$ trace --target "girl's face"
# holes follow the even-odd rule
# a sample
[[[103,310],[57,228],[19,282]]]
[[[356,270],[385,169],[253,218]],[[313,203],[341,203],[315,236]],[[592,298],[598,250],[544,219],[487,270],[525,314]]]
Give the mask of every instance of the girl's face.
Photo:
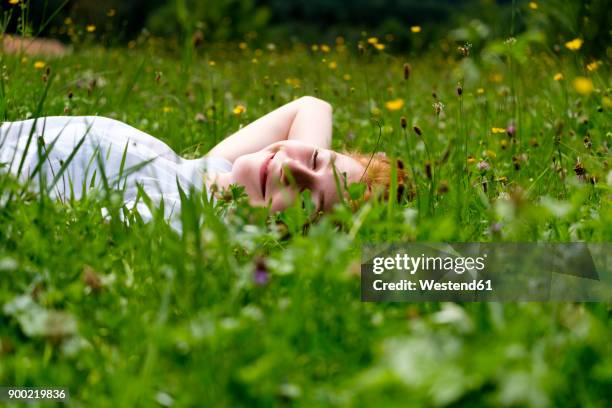
[[[252,205],[270,205],[273,211],[279,211],[293,204],[301,191],[308,189],[318,211],[329,211],[339,200],[333,168],[335,167],[337,175],[341,188],[346,185],[359,181],[364,171],[364,166],[350,157],[330,150],[317,147],[303,142],[288,140],[272,144],[257,152],[238,157],[234,162],[232,170],[232,182],[244,186]]]

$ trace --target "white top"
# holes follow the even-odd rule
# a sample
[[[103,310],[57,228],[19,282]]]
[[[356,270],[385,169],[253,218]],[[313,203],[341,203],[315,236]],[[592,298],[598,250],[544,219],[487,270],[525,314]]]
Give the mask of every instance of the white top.
[[[166,218],[177,231],[181,232],[180,211],[181,202],[177,182],[187,194],[192,187],[198,190],[205,188],[204,173],[230,172],[233,164],[224,158],[206,157],[191,160],[181,158],[167,145],[154,137],[124,123],[110,118],[91,116],[58,116],[38,118],[19,178],[24,182],[35,170],[39,161],[38,145],[41,135],[44,140],[44,147],[49,153],[40,169],[48,186],[58,179],[49,196],[62,200],[70,199],[72,193],[76,199],[81,198],[84,191],[89,194],[92,189],[103,190],[102,170],[111,188],[123,190],[124,203],[129,209],[135,207],[145,221],[149,221],[153,215],[141,198],[136,202],[139,184],[157,207],[163,199]],[[3,123],[0,129],[0,171],[11,171],[16,177],[35,119]],[[67,162],[82,139],[81,144],[61,175],[60,171],[62,164]],[[38,173],[31,181],[38,186],[39,177]]]

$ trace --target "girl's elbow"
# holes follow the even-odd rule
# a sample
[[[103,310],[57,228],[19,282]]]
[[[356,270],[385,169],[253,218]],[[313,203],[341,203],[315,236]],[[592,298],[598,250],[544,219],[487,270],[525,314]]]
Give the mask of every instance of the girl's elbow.
[[[331,113],[333,109],[332,105],[328,102],[322,99],[312,96],[307,95],[301,97],[300,100],[303,104],[310,106],[315,106],[320,109],[323,110],[328,111]]]

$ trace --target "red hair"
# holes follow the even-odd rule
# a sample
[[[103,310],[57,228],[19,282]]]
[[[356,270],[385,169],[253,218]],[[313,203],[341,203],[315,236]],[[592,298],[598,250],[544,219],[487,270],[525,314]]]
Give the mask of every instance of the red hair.
[[[394,198],[399,201],[406,190],[409,198],[413,197],[414,193],[411,188],[406,189],[409,185],[403,162],[399,159],[393,160],[387,157],[384,153],[366,154],[355,152],[346,152],[345,154],[352,158],[364,166],[365,171],[360,181],[365,183],[368,187],[361,200],[357,200],[357,205],[364,201],[366,201],[373,197],[381,197],[386,200],[390,198],[392,178],[392,166],[396,166],[397,180],[397,197]]]

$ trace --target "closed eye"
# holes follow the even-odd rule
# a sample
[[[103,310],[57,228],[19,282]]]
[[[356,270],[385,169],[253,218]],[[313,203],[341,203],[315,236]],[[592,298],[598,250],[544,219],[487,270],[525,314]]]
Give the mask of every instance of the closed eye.
[[[317,161],[319,150],[315,150],[313,157],[313,164],[312,166],[313,170],[316,170],[317,165]]]

